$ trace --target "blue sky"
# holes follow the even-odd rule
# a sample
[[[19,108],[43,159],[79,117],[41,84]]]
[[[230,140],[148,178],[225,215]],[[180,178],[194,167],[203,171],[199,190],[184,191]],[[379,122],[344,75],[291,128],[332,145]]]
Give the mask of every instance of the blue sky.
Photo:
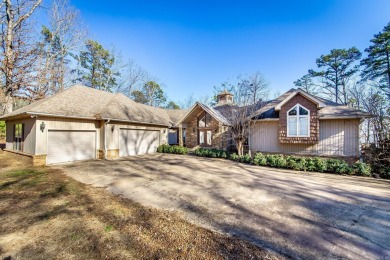
[[[271,83],[272,92],[279,91],[283,92],[293,87],[293,81],[306,74],[309,68],[315,68],[315,59],[335,48],[347,48],[355,46],[362,51],[369,45],[369,40],[390,21],[390,0],[322,0],[300,1],[136,1],[113,1],[109,2],[100,0],[89,1],[73,0],[72,4],[79,9],[92,37],[107,47],[114,45],[120,50],[125,58],[131,58],[164,83],[166,92],[171,99],[180,102],[193,92],[197,96],[212,94],[214,85],[218,85],[229,78],[234,78],[239,74],[245,74],[261,71]]]

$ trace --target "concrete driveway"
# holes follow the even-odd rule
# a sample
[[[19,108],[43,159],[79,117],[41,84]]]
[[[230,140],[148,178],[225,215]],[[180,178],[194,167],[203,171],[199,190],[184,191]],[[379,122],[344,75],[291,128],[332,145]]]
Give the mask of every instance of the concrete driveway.
[[[371,259],[390,258],[390,182],[360,177],[339,176],[328,174],[294,172],[241,164],[221,159],[212,159],[177,155],[155,154],[112,161],[96,161],[82,162],[58,166],[68,175],[81,182],[107,188],[111,192],[122,195],[147,206],[179,211],[192,222],[221,232],[247,239],[256,244],[282,255],[297,258],[328,258]]]

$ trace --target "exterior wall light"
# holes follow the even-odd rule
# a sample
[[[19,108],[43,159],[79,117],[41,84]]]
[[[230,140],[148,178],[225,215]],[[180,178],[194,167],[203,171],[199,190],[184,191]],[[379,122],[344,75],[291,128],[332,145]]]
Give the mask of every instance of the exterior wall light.
[[[115,125],[112,125],[111,130],[113,133],[115,129]]]
[[[40,129],[43,133],[45,128],[45,124],[43,121],[40,125]]]

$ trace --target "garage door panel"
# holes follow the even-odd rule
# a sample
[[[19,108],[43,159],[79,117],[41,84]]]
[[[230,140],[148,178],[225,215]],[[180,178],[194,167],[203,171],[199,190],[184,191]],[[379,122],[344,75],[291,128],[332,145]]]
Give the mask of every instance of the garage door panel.
[[[83,160],[96,159],[96,138],[95,140],[96,133],[93,131],[48,131],[48,143],[47,160],[47,164],[67,162]]]
[[[121,129],[120,134],[120,149],[119,154],[121,157],[126,156],[138,155],[157,152],[156,151],[160,141],[159,138],[159,131],[145,130],[125,129]]]

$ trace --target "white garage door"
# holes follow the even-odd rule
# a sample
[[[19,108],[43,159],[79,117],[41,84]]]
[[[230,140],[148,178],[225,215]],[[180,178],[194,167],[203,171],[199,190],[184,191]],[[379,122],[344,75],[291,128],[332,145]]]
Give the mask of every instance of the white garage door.
[[[47,161],[47,164],[50,164],[67,162],[83,160],[94,159],[96,158],[96,146],[95,131],[50,131],[49,129],[48,134]]]
[[[120,129],[119,146],[119,156],[123,157],[124,156],[140,155],[150,153],[155,153],[160,142],[159,134],[160,135],[159,131],[144,130],[124,129]]]

